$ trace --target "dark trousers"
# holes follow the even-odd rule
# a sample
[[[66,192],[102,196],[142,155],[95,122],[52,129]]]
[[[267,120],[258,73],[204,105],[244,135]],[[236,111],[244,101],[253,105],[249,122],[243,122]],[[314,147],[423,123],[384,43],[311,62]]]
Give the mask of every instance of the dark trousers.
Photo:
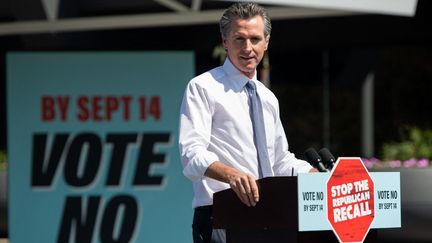
[[[193,232],[193,239],[194,243],[225,243],[226,241],[225,230],[217,229],[213,229],[213,225],[212,206],[203,206],[195,208],[194,213],[192,228]]]

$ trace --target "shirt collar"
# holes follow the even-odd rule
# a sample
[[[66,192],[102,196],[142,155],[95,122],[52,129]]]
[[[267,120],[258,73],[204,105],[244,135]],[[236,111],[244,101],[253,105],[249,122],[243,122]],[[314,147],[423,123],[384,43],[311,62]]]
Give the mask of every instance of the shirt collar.
[[[256,75],[256,71],[254,77],[250,79],[238,70],[231,62],[227,56],[223,65],[223,69],[226,74],[227,74],[228,80],[233,86],[237,91],[239,91],[243,89],[243,88],[249,80],[257,81]]]

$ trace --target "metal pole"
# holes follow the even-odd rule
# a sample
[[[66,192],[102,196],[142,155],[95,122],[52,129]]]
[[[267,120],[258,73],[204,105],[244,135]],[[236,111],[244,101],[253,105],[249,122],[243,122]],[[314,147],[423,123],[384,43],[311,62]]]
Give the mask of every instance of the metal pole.
[[[374,156],[374,106],[373,108],[374,100],[374,73],[369,73],[363,83],[362,88],[362,131],[362,155],[367,158]]]

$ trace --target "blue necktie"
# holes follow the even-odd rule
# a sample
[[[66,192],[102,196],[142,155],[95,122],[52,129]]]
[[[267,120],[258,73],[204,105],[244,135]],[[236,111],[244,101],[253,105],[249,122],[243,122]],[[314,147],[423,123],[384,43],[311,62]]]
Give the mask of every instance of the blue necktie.
[[[261,100],[256,91],[256,86],[253,81],[249,81],[246,85],[247,91],[249,97],[251,118],[253,127],[254,137],[254,142],[257,150],[258,160],[258,164],[259,178],[273,176],[273,171],[272,171],[267,148],[266,140],[265,127]]]

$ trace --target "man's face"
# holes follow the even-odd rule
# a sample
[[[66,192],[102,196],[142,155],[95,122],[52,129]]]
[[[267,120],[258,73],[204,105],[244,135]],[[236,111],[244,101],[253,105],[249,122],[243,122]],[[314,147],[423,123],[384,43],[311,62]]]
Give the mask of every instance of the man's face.
[[[235,67],[248,77],[253,78],[256,68],[262,59],[265,51],[267,50],[269,40],[264,37],[264,24],[262,16],[256,16],[248,19],[243,19],[237,18],[232,22],[231,31],[223,40],[224,47],[227,51],[228,57]]]

